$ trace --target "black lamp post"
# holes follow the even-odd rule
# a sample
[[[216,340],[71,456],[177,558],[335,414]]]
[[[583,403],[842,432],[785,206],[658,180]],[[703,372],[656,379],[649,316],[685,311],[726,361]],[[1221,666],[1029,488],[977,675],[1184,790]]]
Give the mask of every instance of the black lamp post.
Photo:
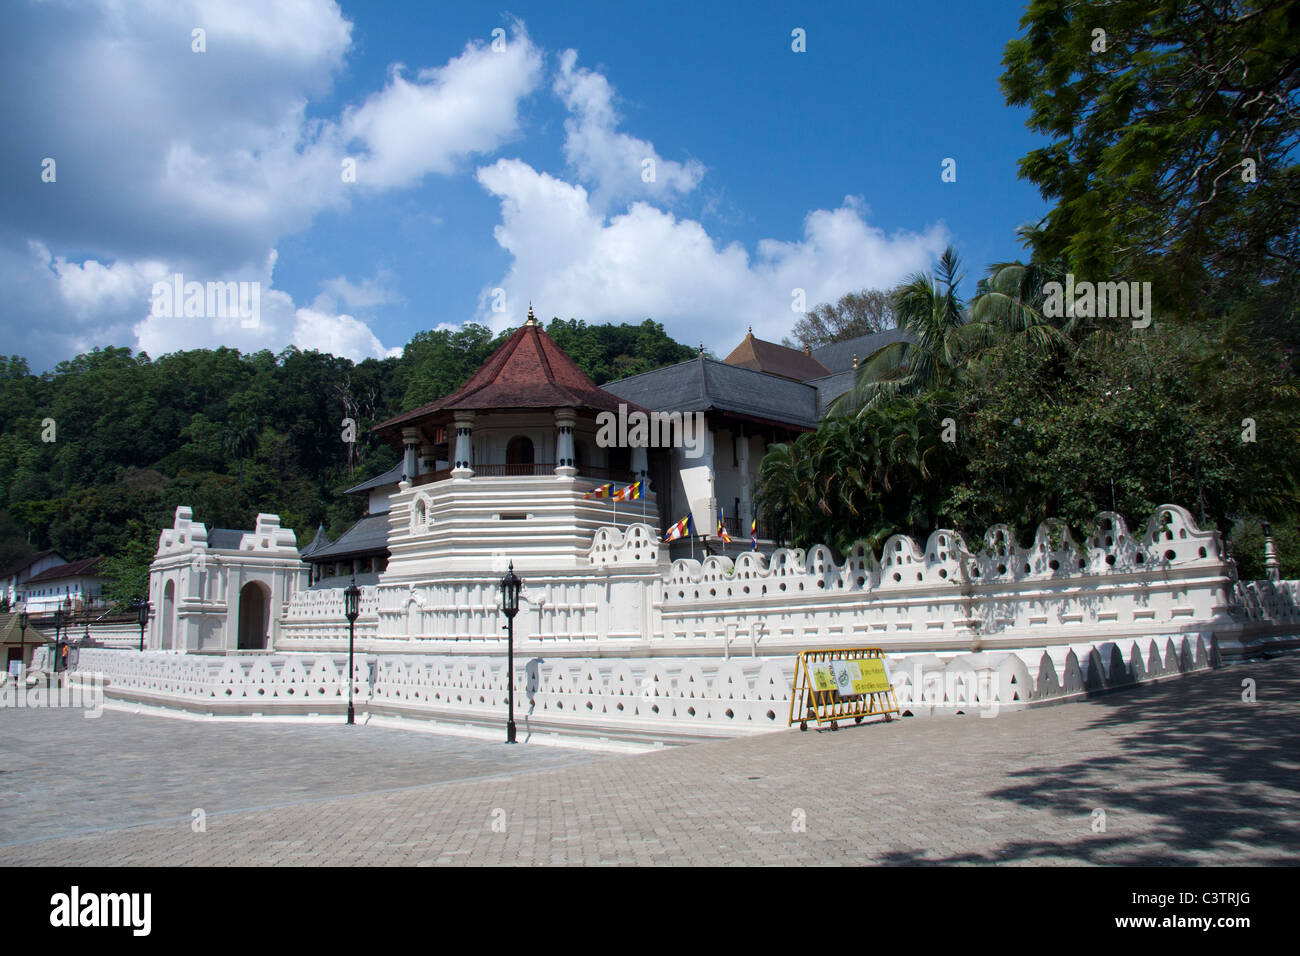
[[[56,685],[60,644],[60,633],[63,623],[64,613],[62,605],[56,606],[54,614],[54,621],[56,633],[56,637],[54,655],[51,665],[50,686],[52,690]]]
[[[140,642],[139,649],[142,653],[145,648],[145,639],[144,634],[149,618],[149,605],[147,599],[140,597],[137,601],[137,620],[140,630]]]
[[[507,674],[509,711],[507,727],[507,743],[516,743],[516,730],[514,717],[513,668],[513,619],[518,612],[520,591],[522,583],[520,578],[513,572],[513,564],[511,560],[507,573],[501,580],[503,611],[507,617],[508,645],[508,665]]]
[[[29,621],[29,617],[24,605],[24,609],[19,613],[20,633],[20,675],[24,672],[26,667],[25,660],[25,631]]]
[[[360,590],[356,585],[354,571],[350,586],[344,590],[345,614],[349,624],[348,692],[347,724],[353,725],[355,721],[353,700],[354,666],[353,662],[354,648],[354,626],[359,613]]]

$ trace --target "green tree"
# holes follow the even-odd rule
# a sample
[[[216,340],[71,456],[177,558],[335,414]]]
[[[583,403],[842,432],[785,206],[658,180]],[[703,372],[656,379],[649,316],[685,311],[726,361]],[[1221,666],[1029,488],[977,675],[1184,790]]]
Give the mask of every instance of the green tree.
[[[963,301],[957,288],[962,278],[959,259],[954,249],[948,246],[941,257],[934,276],[927,273],[914,273],[893,294],[894,309],[901,327],[908,332],[910,339],[891,343],[872,353],[860,367],[853,389],[835,401],[832,407],[834,414],[859,413],[901,396],[915,396],[933,388],[950,386],[955,380],[972,345],[977,339],[967,321]]]
[[[1103,4],[1060,0],[1031,0],[1021,22],[1024,33],[1006,46],[1002,87],[1009,105],[1029,107],[1028,127],[1052,140],[1023,158],[1019,171],[1055,203],[1035,237],[1035,250],[1047,261],[1061,261],[1082,278],[1100,280],[1110,276],[1151,281],[1163,312],[1180,317],[1214,316],[1236,310],[1274,329],[1294,321],[1300,278],[1300,174],[1295,147],[1300,135],[1300,53],[1300,12],[1286,0],[1220,0],[1216,2],[1113,0]]]
[[[786,338],[783,343],[787,346],[812,349],[869,334],[876,333],[898,327],[890,292],[877,289],[864,289],[845,294],[836,302],[819,304],[795,322],[792,332],[793,340]]]

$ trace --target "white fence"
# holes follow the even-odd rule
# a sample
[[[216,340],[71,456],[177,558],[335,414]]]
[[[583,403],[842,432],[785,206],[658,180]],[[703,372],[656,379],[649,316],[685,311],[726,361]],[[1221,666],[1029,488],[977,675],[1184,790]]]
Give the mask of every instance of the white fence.
[[[659,740],[736,736],[785,728],[789,719],[793,658],[541,659],[517,659],[515,675],[516,714],[522,725],[552,732]],[[916,716],[964,713],[994,716],[1002,709],[1019,709],[1040,702],[1082,696],[1207,668],[1217,661],[1213,637],[1197,635],[1132,642],[1124,646],[1111,643],[941,657],[923,654],[891,655],[886,660],[902,711]],[[347,702],[346,656],[293,654],[225,657],[125,650],[83,649],[76,674],[104,678],[109,696],[214,714],[340,713]],[[506,663],[503,657],[458,655],[381,655],[356,660],[354,694],[357,712],[474,724],[499,723],[507,708]]]

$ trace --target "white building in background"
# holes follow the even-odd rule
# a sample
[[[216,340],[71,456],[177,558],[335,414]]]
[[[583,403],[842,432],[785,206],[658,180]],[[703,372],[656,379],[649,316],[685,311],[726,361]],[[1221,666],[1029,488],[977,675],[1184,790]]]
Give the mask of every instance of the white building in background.
[[[177,507],[172,528],[162,531],[150,574],[149,599],[153,610],[146,642],[151,649],[214,652],[256,651],[274,646],[285,611],[298,591],[307,586],[308,572],[299,555],[293,531],[280,527],[278,515],[258,514],[254,530],[209,529],[194,520],[189,506]]]
[[[59,565],[67,565],[67,560],[55,550],[46,550],[15,562],[0,573],[0,597],[7,599],[11,607],[19,601],[19,588],[29,579]]]
[[[38,573],[33,574],[16,587],[17,598],[30,614],[51,614],[60,606],[77,614],[103,604],[103,587],[105,579],[100,572],[102,557],[93,557],[72,562],[51,563]]]

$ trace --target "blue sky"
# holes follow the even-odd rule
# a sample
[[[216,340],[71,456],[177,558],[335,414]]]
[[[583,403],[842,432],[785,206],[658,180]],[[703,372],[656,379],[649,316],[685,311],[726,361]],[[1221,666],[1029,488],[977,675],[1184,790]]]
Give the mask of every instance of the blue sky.
[[[1035,188],[1017,178],[1016,161],[1038,143],[997,88],[1003,47],[1018,30],[1018,3],[645,4],[515,3],[508,8],[484,4],[161,2],[22,3],[0,43],[0,73],[7,88],[0,224],[0,273],[10,304],[0,320],[4,352],[26,354],[38,370],[97,345],[127,345],[157,354],[188,347],[317,348],[357,358],[392,353],[419,330],[479,320],[500,329],[520,322],[531,298],[539,314],[607,321],[661,320],[675,338],[726,353],[750,326],[767,339],[789,334],[797,288],[809,307],[853,289],[886,286],[930,264],[950,241],[968,266],[967,294],[987,263],[1021,255],[1013,230],[1047,211]],[[150,313],[154,284],[180,272],[186,280],[259,282],[262,309],[256,329],[221,316],[178,318]],[[957,182],[941,182],[941,163],[955,158]],[[57,181],[40,180],[46,157],[57,160]],[[806,32],[806,53],[791,50],[795,28]],[[339,169],[351,158],[357,182],[345,183]],[[203,28],[203,52],[194,51],[194,28]]]

